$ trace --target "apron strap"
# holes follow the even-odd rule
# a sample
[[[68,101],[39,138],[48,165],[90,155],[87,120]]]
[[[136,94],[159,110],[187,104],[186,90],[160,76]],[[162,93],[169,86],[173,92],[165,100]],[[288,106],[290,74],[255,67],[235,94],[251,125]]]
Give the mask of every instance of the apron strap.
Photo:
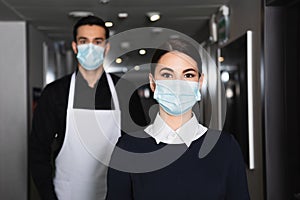
[[[119,102],[118,99],[115,87],[111,77],[109,73],[104,72],[107,78],[109,86],[112,96],[112,97],[114,104],[116,110],[120,110]],[[76,77],[76,73],[74,72],[72,75],[70,85],[68,100],[68,109],[72,109],[73,108],[74,100],[75,82]]]
[[[109,74],[105,72],[108,82],[112,96],[112,97],[114,104],[116,110],[120,110],[119,103],[115,87],[111,77],[110,74]]]
[[[75,71],[72,75],[70,85],[68,100],[68,109],[72,109],[74,104],[74,99],[75,83],[76,73]]]

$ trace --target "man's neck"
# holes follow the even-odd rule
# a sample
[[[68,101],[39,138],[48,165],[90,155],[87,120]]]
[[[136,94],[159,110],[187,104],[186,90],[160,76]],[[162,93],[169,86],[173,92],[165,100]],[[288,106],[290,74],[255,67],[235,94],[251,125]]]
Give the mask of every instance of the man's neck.
[[[89,86],[89,87],[94,88],[95,85],[101,76],[104,70],[103,71],[103,66],[101,66],[98,68],[94,70],[85,70],[82,66],[78,66],[79,70],[83,77],[87,82]]]

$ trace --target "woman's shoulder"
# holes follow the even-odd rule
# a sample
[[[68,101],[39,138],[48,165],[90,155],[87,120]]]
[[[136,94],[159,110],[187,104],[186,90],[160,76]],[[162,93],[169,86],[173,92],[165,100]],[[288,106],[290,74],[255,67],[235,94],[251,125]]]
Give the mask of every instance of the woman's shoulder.
[[[129,133],[127,133],[123,134],[119,139],[117,143],[117,146],[127,151],[138,153],[142,153],[154,151],[164,146],[163,144],[157,144],[154,139],[143,130],[138,131]]]
[[[234,152],[240,152],[240,147],[237,141],[233,135],[232,134],[225,131],[218,130],[212,129],[208,129],[208,130],[201,138],[197,144],[201,145],[199,153],[200,159],[201,157],[203,158],[209,154],[213,154],[218,153],[216,154],[220,155],[220,153],[225,156],[226,155],[231,154]]]
[[[232,133],[224,131],[221,131],[221,135],[220,137],[222,144],[230,149],[232,149],[239,148],[239,144],[235,137]]]
[[[229,132],[221,130],[213,129],[209,128],[206,133],[205,136],[206,140],[210,139],[210,141],[213,140],[220,143],[220,145],[231,145],[236,142],[236,140],[233,134]]]

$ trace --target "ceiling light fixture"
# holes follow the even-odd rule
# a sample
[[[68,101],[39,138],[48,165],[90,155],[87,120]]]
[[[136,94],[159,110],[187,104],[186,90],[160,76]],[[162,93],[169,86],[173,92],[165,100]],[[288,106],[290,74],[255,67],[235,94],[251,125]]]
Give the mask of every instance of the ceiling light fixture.
[[[124,12],[120,12],[122,13],[118,13],[118,17],[121,19],[124,19],[128,17],[128,13]]]
[[[81,18],[79,17],[93,16],[94,14],[94,13],[87,11],[71,11],[70,13],[69,11],[69,16],[74,17]]]
[[[138,65],[137,64],[134,68],[134,70],[139,71],[140,70],[140,66]]]
[[[110,0],[100,0],[99,2],[102,4],[106,4],[110,2]]]
[[[160,18],[160,13],[158,12],[149,12],[146,14],[149,19],[151,22],[158,21]]]
[[[121,59],[123,58],[116,58],[115,62],[118,64],[121,64],[123,60]]]
[[[115,35],[116,31],[114,30],[110,30],[109,33],[110,37],[111,36]]]
[[[218,60],[220,63],[224,61],[224,57],[220,56],[219,58],[218,56]]]
[[[140,49],[139,52],[140,55],[145,55],[146,54],[146,50],[144,49]]]
[[[151,31],[154,33],[160,33],[164,30],[162,28],[158,27],[154,27]]]
[[[105,26],[109,28],[113,26],[113,22],[109,21],[107,21],[106,23],[105,21]]]
[[[130,47],[130,42],[126,41],[124,41],[120,43],[121,49],[129,49]]]

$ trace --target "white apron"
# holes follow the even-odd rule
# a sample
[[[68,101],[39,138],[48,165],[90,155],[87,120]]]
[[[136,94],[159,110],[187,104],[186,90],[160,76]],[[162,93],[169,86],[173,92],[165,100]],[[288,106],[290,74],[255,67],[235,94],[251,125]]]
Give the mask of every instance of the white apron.
[[[68,102],[67,116],[66,121],[66,131],[63,145],[55,161],[56,168],[56,172],[54,180],[55,191],[59,200],[104,200],[106,195],[107,187],[106,181],[107,173],[107,168],[112,152],[117,141],[121,134],[120,121],[120,113],[119,104],[114,85],[110,75],[105,73],[102,75],[106,75],[109,85],[115,107],[115,110],[97,110],[73,109],[75,82],[75,73],[73,73],[71,81]]]

